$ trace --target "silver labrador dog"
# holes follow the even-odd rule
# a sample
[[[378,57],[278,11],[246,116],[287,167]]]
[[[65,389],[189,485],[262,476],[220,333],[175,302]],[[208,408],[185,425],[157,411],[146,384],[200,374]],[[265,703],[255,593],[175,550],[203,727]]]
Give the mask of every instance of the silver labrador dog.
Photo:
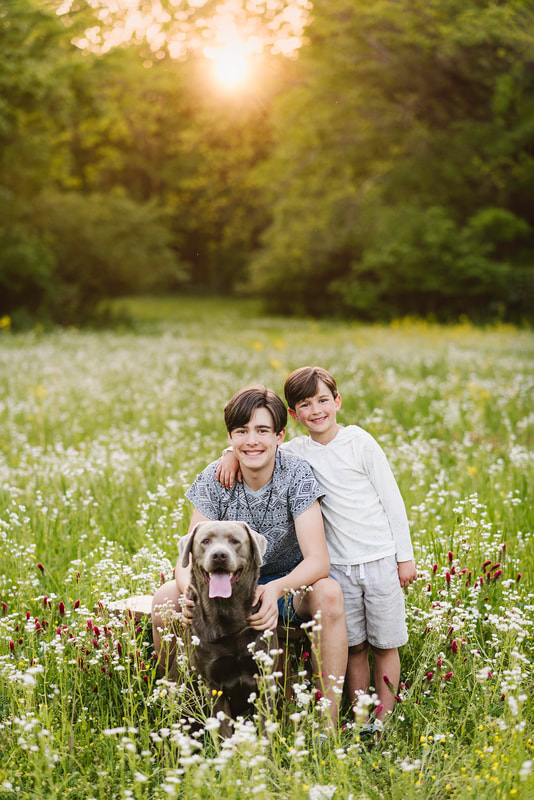
[[[197,524],[192,531],[179,541],[179,552],[182,558],[182,566],[187,567],[191,560],[191,580],[188,592],[193,601],[191,631],[200,641],[191,651],[192,664],[211,689],[221,693],[216,703],[215,712],[223,711],[226,717],[234,720],[240,716],[250,716],[254,710],[249,696],[257,690],[258,666],[253,654],[261,650],[268,650],[277,646],[276,631],[270,637],[250,627],[248,617],[251,613],[260,568],[267,544],[265,537],[250,528],[246,523],[227,521],[205,521]],[[231,724],[227,721],[221,724],[221,734],[226,737],[231,731]]]

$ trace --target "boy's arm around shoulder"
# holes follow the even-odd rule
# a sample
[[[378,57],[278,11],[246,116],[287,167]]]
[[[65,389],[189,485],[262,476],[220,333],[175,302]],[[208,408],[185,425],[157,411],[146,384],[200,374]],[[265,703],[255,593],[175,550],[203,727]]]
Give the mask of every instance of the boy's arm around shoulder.
[[[309,439],[309,437],[305,435],[299,435],[295,437],[290,439],[285,439],[279,446],[280,449],[286,452],[291,453],[300,457],[304,457],[304,451],[305,441]]]
[[[229,447],[224,450],[215,474],[216,479],[224,488],[229,489],[233,488],[236,478],[241,484],[242,478],[239,462],[235,456],[231,447]]]
[[[231,446],[224,449],[215,474],[216,479],[224,488],[229,489],[233,488],[236,480],[242,484],[242,475],[240,469],[239,462],[233,453],[233,449]],[[300,449],[297,445],[291,446],[291,441],[284,441],[278,446],[286,451],[300,455]]]

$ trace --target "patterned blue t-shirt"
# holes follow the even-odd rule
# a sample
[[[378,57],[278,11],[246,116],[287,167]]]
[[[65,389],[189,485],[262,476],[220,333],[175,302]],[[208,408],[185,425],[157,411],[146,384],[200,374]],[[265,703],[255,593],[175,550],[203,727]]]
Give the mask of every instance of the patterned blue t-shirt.
[[[185,494],[197,510],[210,519],[217,520],[224,519],[242,521],[267,538],[268,544],[260,572],[262,576],[289,574],[302,559],[302,555],[295,532],[294,519],[307,510],[315,500],[322,498],[324,494],[316,480],[308,462],[278,449],[272,481],[254,493],[245,483],[236,482],[232,489],[227,490],[216,480],[215,475],[220,459],[207,466]]]

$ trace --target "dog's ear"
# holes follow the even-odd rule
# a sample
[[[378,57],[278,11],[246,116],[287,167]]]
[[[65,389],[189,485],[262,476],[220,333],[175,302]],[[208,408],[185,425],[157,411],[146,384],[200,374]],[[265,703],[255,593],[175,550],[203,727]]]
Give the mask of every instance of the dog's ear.
[[[242,522],[243,527],[246,529],[250,537],[253,552],[256,564],[261,567],[263,561],[263,555],[265,554],[267,547],[267,541],[266,537],[252,529],[248,524]]]
[[[187,567],[189,564],[190,557],[192,549],[193,539],[195,533],[200,523],[197,523],[191,532],[190,532],[181,538],[178,543],[179,554],[182,558],[182,567]]]

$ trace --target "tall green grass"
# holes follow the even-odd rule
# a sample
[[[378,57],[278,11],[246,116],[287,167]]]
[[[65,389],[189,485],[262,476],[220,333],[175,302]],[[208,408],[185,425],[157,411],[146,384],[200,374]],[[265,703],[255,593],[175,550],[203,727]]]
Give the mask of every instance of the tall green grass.
[[[408,320],[387,327],[258,317],[251,304],[192,301],[172,303],[128,301],[130,324],[113,332],[0,333],[0,797],[20,799],[218,797],[355,798],[526,798],[534,796],[533,749],[533,596],[532,499],[534,412],[532,407],[534,335],[505,326],[482,330],[465,323],[446,328]],[[381,442],[399,481],[409,513],[420,578],[407,594],[410,641],[402,650],[402,687],[396,710],[380,743],[367,747],[347,708],[339,735],[322,744],[315,735],[320,726],[314,695],[302,663],[290,708],[262,732],[254,722],[244,722],[230,741],[220,744],[209,703],[199,711],[186,663],[178,686],[157,679],[149,627],[107,613],[108,600],[152,591],[170,575],[191,511],[183,493],[200,470],[219,455],[226,439],[221,408],[238,387],[260,381],[280,392],[290,369],[317,362],[336,374],[343,400],[340,422],[361,424]],[[288,436],[301,432],[291,421]]]

